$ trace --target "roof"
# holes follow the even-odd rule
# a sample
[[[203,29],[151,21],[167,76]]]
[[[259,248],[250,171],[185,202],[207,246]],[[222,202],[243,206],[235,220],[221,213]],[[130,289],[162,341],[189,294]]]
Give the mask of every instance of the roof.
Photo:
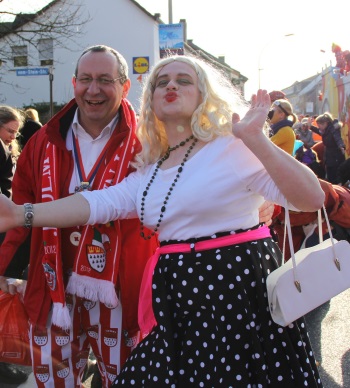
[[[23,26],[27,23],[36,18],[37,16],[46,11],[54,5],[63,0],[48,0],[47,5],[42,8],[34,13],[25,13],[27,14],[18,13],[15,18],[13,22],[0,22],[0,39],[6,35]],[[161,14],[155,14],[153,15],[149,12],[137,2],[134,0],[128,0],[140,9],[147,15],[155,20],[159,20],[159,22],[163,22],[159,18]]]
[[[321,74],[318,74],[306,87],[299,92],[299,96],[306,94],[313,90],[322,79],[322,78]]]
[[[0,39],[6,35],[23,26],[27,23],[36,18],[37,16],[46,11],[51,7],[63,0],[51,0],[53,1],[48,1],[47,5],[38,11],[34,13],[29,14],[25,14],[19,13],[13,22],[6,22],[0,23]],[[227,64],[225,62],[223,58],[218,58],[207,52],[198,46],[194,44],[192,40],[187,40],[185,36],[185,46],[190,52],[194,52],[212,62],[214,62],[220,67],[224,69],[229,72],[234,73],[238,77],[241,82],[245,82],[249,79],[244,76],[238,71],[232,68]],[[157,13],[153,15],[149,12],[136,1],[134,0],[128,0],[132,3],[148,16],[155,20],[159,23],[163,23],[160,18],[160,14]]]
[[[27,23],[36,18],[36,16],[44,12],[56,3],[60,1],[61,0],[52,0],[44,7],[38,11],[34,13],[18,13],[13,21],[14,22],[4,22],[0,23],[0,38],[1,38],[17,29],[18,29],[23,26]]]

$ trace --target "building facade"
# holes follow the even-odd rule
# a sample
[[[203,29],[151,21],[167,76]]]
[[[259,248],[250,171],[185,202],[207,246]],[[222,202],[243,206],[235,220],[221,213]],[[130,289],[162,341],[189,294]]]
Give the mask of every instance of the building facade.
[[[21,22],[18,17],[13,23],[0,23],[0,48],[7,44],[6,50],[11,53],[5,61],[0,56],[0,102],[20,108],[35,103],[48,102],[61,105],[67,103],[73,96],[72,78],[78,57],[85,48],[97,44],[104,44],[112,47],[119,51],[127,60],[129,67],[129,74],[132,85],[128,98],[134,106],[138,110],[143,81],[149,70],[159,58],[159,24],[163,24],[159,14],[152,15],[135,0],[85,0],[74,10],[78,19],[85,20],[81,25],[77,22],[77,34],[63,44],[56,44],[60,36],[36,35],[30,43],[25,39],[20,39],[16,34],[11,34],[11,30],[20,28]],[[206,59],[214,62],[225,70],[232,82],[244,92],[244,83],[248,79],[226,64],[222,58],[216,58],[188,41],[185,32],[184,41],[184,52],[201,56]],[[39,12],[26,19],[26,25],[31,23],[30,18],[50,17],[54,20],[59,15],[69,11],[63,7],[73,7],[72,2],[63,0],[56,0],[48,3],[44,11],[44,16]],[[186,20],[182,20],[183,25],[186,32]],[[31,39],[28,33],[27,38]]]

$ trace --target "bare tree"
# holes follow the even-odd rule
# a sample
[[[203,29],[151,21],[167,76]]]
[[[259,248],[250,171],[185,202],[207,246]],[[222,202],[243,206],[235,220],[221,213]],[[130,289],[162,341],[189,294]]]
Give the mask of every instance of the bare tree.
[[[37,47],[38,41],[47,39],[52,40],[55,48],[63,47],[75,51],[81,49],[77,43],[76,38],[83,33],[84,25],[91,19],[89,14],[84,8],[83,1],[69,0],[54,0],[49,2],[46,6],[39,11],[33,14],[28,14],[18,13],[8,10],[0,10],[0,20],[4,20],[12,17],[13,21],[9,22],[0,22],[0,66],[8,62],[12,63],[13,57],[13,52],[12,47],[22,45]],[[30,56],[30,49],[27,54]]]

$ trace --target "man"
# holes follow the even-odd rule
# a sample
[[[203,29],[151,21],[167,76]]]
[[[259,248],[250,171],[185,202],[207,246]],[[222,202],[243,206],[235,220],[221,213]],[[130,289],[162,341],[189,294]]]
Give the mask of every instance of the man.
[[[80,384],[83,371],[91,348],[96,358],[104,387],[110,386],[130,352],[140,338],[137,320],[138,295],[144,266],[156,247],[156,239],[146,241],[140,237],[140,228],[138,218],[125,221],[68,229],[33,228],[32,233],[29,273],[24,303],[29,316],[33,371],[38,386],[53,387],[72,387]],[[93,46],[84,51],[78,61],[73,82],[75,98],[31,138],[21,154],[13,183],[13,201],[19,204],[43,202],[70,195],[83,190],[93,190],[111,185],[121,180],[131,171],[130,162],[140,149],[135,135],[136,121],[134,111],[126,99],[130,86],[127,62],[118,52],[107,46]],[[0,251],[0,274],[4,274],[16,251],[29,232],[27,228],[18,228],[8,232]],[[1,277],[1,289],[8,289],[5,277]],[[26,214],[29,227],[31,211],[30,205]]]
[[[297,139],[302,141],[304,144],[305,148],[310,148],[316,143],[313,138],[313,133],[309,128],[310,123],[308,118],[304,117],[301,121],[301,127],[295,131]]]

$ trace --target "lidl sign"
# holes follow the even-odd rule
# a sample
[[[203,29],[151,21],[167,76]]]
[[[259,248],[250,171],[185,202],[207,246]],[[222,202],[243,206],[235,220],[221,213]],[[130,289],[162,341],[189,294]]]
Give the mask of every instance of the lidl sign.
[[[133,57],[133,74],[141,74],[148,73],[149,71],[149,57]]]

